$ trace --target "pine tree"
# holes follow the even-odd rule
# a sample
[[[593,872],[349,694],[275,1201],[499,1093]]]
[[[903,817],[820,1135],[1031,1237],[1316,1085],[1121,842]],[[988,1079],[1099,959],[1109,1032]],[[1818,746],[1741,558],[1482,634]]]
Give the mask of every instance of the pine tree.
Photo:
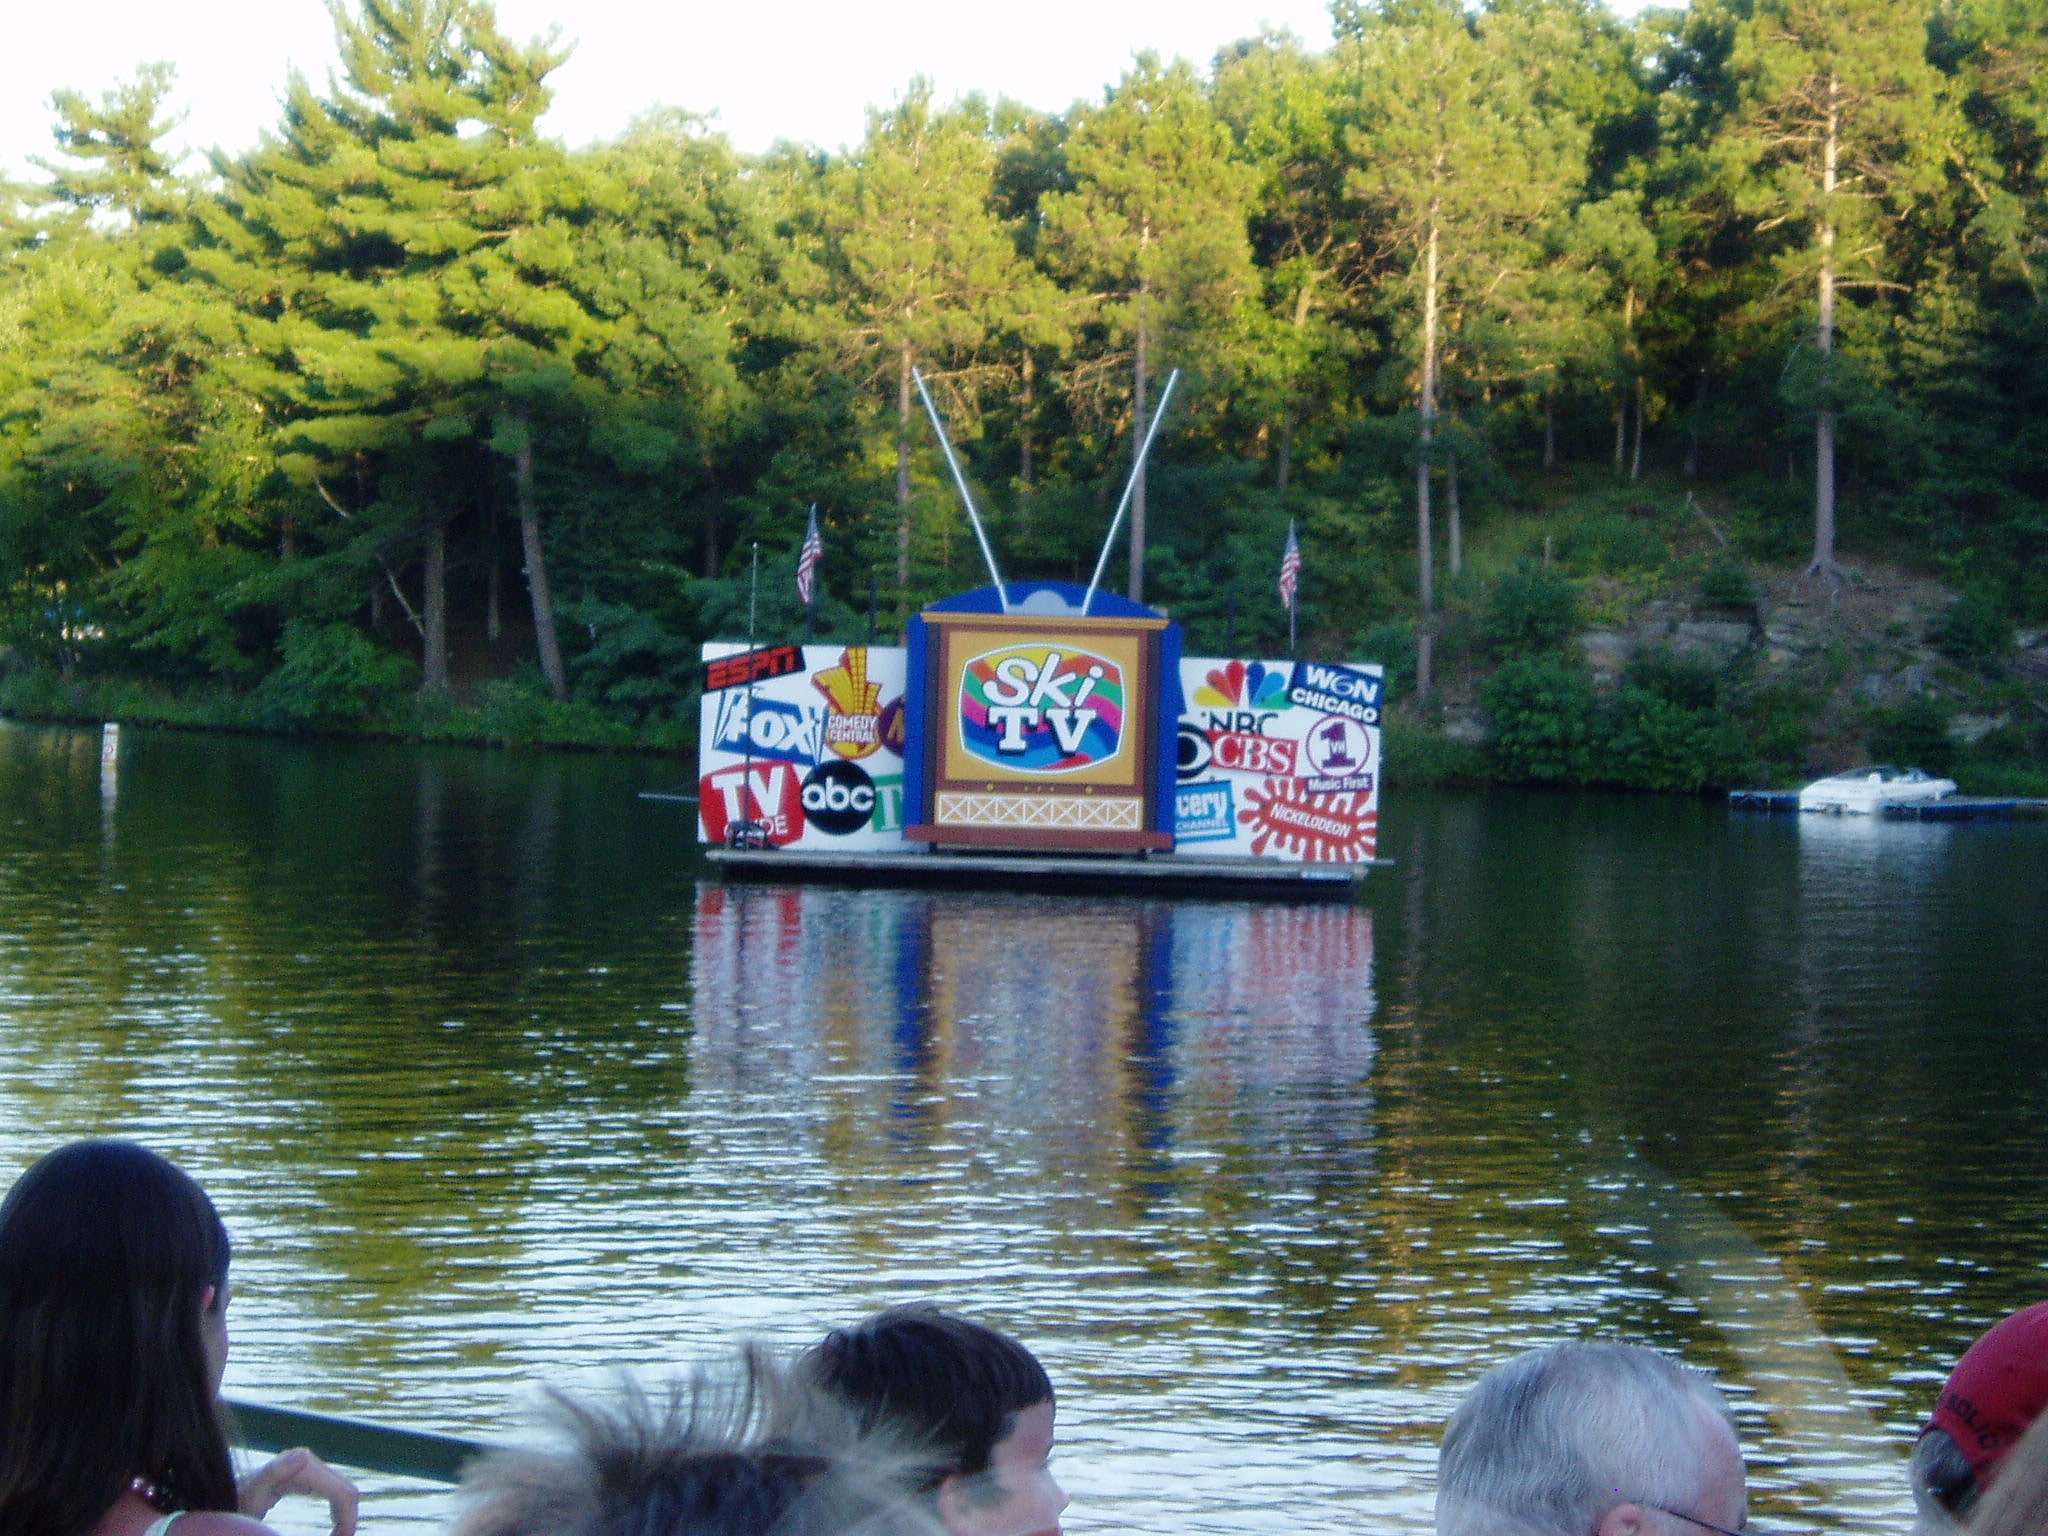
[[[1926,15],[1902,0],[1764,0],[1736,29],[1729,70],[1739,96],[1714,148],[1734,209],[1760,240],[1776,240],[1780,290],[1806,286],[1815,299],[1812,341],[1816,393],[1814,535],[1809,573],[1833,585],[1845,575],[1836,558],[1837,307],[1852,294],[1871,297],[1899,289],[1899,244],[1916,206],[1942,193],[1948,163],[1961,147],[1962,125],[1947,83],[1928,61]]]
[[[49,175],[49,196],[80,209],[117,213],[133,224],[168,221],[179,213],[175,194],[176,160],[161,142],[184,118],[164,110],[175,81],[175,68],[166,62],[141,65],[135,76],[104,93],[97,105],[75,90],[59,90],[50,101],[58,119],[54,132],[64,160],[35,160]]]
[[[1218,118],[1194,72],[1182,62],[1163,67],[1155,56],[1145,53],[1099,106],[1077,111],[1066,153],[1075,188],[1043,199],[1046,258],[1067,280],[1084,285],[1096,302],[1094,321],[1109,349],[1129,348],[1131,375],[1130,437],[1134,456],[1148,423],[1148,386],[1160,349],[1221,381],[1240,366],[1230,351],[1242,335],[1242,308],[1257,290],[1247,229],[1256,183],[1254,171],[1237,158],[1228,127]],[[1128,594],[1142,602],[1145,583],[1146,515],[1145,476],[1138,469],[1130,509]]]
[[[477,0],[363,0],[355,12],[334,8],[342,70],[323,95],[295,76],[288,91],[283,131],[245,160],[217,165],[226,184],[220,207],[204,218],[213,246],[193,260],[238,300],[264,360],[261,384],[290,416],[293,464],[340,515],[360,520],[361,534],[343,542],[356,559],[408,542],[421,549],[422,603],[408,613],[421,637],[425,688],[446,687],[445,540],[485,446],[510,462],[541,673],[554,698],[567,696],[534,475],[533,444],[541,416],[573,407],[577,367],[601,341],[605,325],[565,289],[577,223],[589,216],[588,186],[533,126],[549,100],[545,79],[566,55],[549,40],[517,45],[499,33],[491,9]]]
[[[847,307],[846,349],[870,379],[885,383],[893,410],[895,498],[894,577],[900,600],[909,607],[912,578],[912,453],[916,410],[913,369],[954,384],[953,398],[970,398],[1016,315],[1033,307],[1034,276],[1020,258],[1014,228],[995,206],[997,154],[988,108],[975,98],[938,110],[928,81],[918,79],[890,111],[871,113],[864,143],[828,187],[827,228]]]
[[[1370,253],[1389,278],[1387,293],[1402,306],[1415,362],[1418,433],[1415,498],[1418,550],[1417,696],[1426,702],[1432,694],[1435,605],[1431,485],[1447,337],[1474,333],[1494,311],[1524,303],[1549,267],[1585,178],[1587,130],[1565,114],[1541,111],[1528,78],[1506,47],[1451,0],[1391,0],[1376,11],[1340,4],[1341,55],[1353,98],[1345,148],[1352,167],[1349,186],[1358,201]]]

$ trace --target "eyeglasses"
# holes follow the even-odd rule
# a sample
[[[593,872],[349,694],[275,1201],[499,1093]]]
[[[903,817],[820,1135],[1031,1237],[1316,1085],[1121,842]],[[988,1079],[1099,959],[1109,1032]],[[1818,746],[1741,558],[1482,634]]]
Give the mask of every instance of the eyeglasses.
[[[1742,1530],[1733,1531],[1706,1521],[1686,1512],[1655,1504],[1643,1503],[1642,1507],[1658,1511],[1715,1533],[1719,1536],[1746,1536]]]

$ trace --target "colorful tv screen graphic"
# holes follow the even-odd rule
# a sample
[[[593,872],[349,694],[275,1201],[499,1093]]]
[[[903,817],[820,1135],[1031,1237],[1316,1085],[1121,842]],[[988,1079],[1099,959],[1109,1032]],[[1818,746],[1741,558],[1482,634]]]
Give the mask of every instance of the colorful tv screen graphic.
[[[1237,855],[1305,862],[1364,862],[1375,856],[1380,782],[1382,668],[1374,664],[1182,658],[1181,679],[1186,707],[1178,726],[1175,819],[1176,852],[1195,855]]]

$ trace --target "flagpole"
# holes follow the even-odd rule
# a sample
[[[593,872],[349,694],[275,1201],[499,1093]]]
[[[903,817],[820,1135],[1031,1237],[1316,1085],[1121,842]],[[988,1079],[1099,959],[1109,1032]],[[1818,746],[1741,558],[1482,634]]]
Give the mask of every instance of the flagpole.
[[[760,823],[746,812],[753,800],[752,752],[752,717],[755,699],[755,665],[753,654],[756,647],[756,620],[758,589],[758,540],[752,544],[747,652],[748,680],[746,690],[746,710],[743,729],[743,774],[739,802],[742,808],[742,816],[737,824],[728,823],[727,844],[731,847],[754,847],[753,835]]]
[[[805,641],[807,645],[815,638],[815,619],[818,585],[814,575],[806,601],[806,618]],[[817,503],[813,502],[810,509],[810,522],[807,534],[807,540],[815,535]]]

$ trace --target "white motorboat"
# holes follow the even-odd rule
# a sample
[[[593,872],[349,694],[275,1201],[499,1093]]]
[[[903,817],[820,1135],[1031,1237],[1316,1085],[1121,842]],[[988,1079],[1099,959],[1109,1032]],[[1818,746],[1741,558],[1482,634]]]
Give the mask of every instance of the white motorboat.
[[[1868,815],[1878,815],[1886,806],[1939,800],[1955,793],[1958,786],[1954,780],[1931,777],[1919,769],[1873,766],[1854,769],[1809,783],[1799,794],[1799,809],[1803,812]]]

